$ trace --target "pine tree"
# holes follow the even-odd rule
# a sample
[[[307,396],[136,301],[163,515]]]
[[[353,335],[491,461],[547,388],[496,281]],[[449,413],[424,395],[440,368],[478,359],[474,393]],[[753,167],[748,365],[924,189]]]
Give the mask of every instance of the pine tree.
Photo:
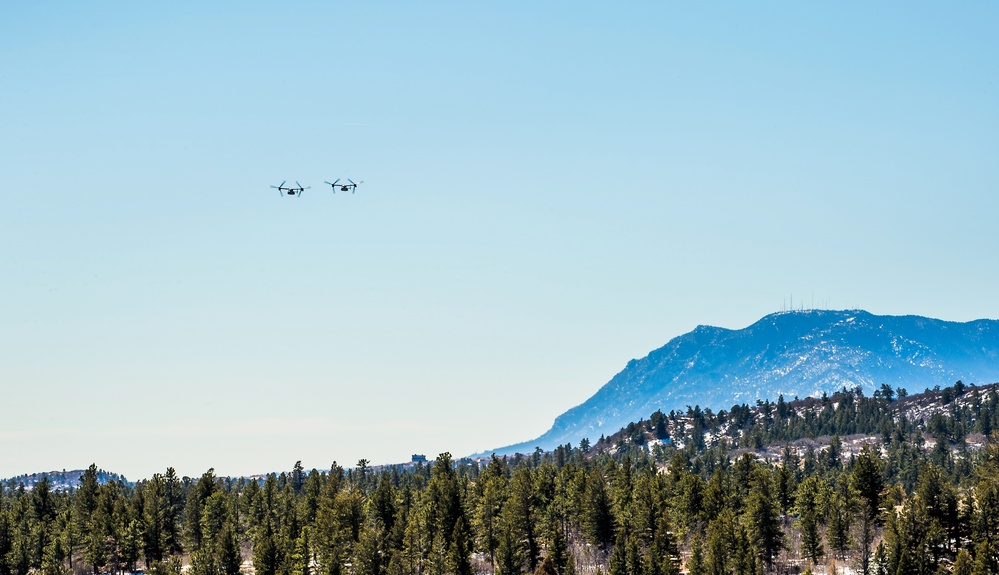
[[[388,532],[392,531],[396,517],[396,494],[395,489],[392,484],[387,475],[382,475],[378,482],[374,492],[371,497],[369,503],[372,517],[381,528]]]
[[[697,521],[705,518],[703,503],[705,484],[702,478],[698,475],[684,471],[678,484],[677,494],[674,498],[672,507],[677,518],[676,522],[680,527],[680,537],[695,525]]]
[[[720,515],[723,510],[737,508],[735,490],[731,475],[725,468],[719,467],[714,470],[705,486],[703,499],[704,519],[709,521],[713,520]]]
[[[786,516],[791,507],[794,503],[794,495],[798,487],[799,459],[794,451],[791,450],[790,445],[785,445],[782,457],[782,463],[777,472],[777,494],[780,505],[781,513]]]
[[[181,523],[183,511],[185,506],[182,482],[177,476],[173,467],[168,467],[163,478],[164,496],[161,502],[159,512],[162,518],[163,529],[162,544],[164,553],[169,555],[181,553],[182,549]]]
[[[949,551],[951,547],[951,542],[957,535],[958,524],[957,495],[950,482],[939,467],[930,464],[926,466],[920,474],[920,479],[915,496],[918,503],[930,522],[928,535],[934,536],[929,551],[933,555],[934,563],[940,562],[941,551]]]
[[[2,495],[3,491],[2,485],[0,485],[0,575],[13,575],[13,567],[10,562],[9,558],[14,546],[14,533],[9,514],[4,508]]]
[[[875,551],[871,567],[873,575],[889,575],[890,571],[890,567],[886,548],[883,541],[878,544],[878,546]]]
[[[119,545],[120,558],[126,570],[130,572],[134,572],[141,554],[142,542],[142,533],[138,520],[131,519],[120,534]]]
[[[977,510],[975,514],[972,532],[975,542],[999,540],[999,477],[987,476],[980,481],[974,488],[975,499]]]
[[[207,500],[218,488],[213,467],[203,474],[188,496],[185,509],[185,534],[187,542],[191,551],[196,551],[200,548],[204,535],[202,531],[202,524],[201,519],[203,506]]]
[[[707,539],[705,569],[706,575],[727,575],[731,567],[731,547],[736,543],[735,524],[735,518],[731,510],[726,509],[720,513],[716,519],[709,523],[706,535]]]
[[[830,497],[826,506],[825,514],[828,519],[828,525],[827,536],[829,545],[836,556],[843,558],[851,545],[850,532],[853,514],[856,508],[855,501],[855,495],[846,476],[842,475],[836,489]]]
[[[95,464],[91,464],[80,478],[80,483],[73,500],[76,508],[75,517],[77,526],[75,530],[83,535],[82,540],[84,561],[90,564],[95,575],[103,564],[104,560],[104,543],[102,535],[93,530],[93,516],[97,508],[97,501],[99,486],[97,478],[98,471]]]
[[[448,562],[449,572],[454,575],[472,575],[472,568],[469,560],[472,549],[470,531],[467,527],[463,517],[459,517],[456,523],[452,534],[449,552],[449,558]]]
[[[450,453],[441,453],[431,469],[431,478],[427,485],[427,513],[426,518],[427,540],[431,546],[430,555],[442,558],[441,565],[447,562],[443,559],[450,550],[455,527],[459,519],[464,519],[464,509],[458,477],[454,470]],[[467,526],[467,521],[462,524]]]
[[[978,543],[975,548],[975,558],[972,571],[973,575],[993,575],[999,572],[999,562],[997,559],[994,545],[990,541],[986,540]]]
[[[952,575],[973,575],[973,559],[966,549],[961,549],[957,554],[952,571]]]
[[[756,575],[758,571],[759,554],[744,526],[739,525],[736,531],[737,537],[732,547],[732,571],[734,575]]]
[[[474,523],[480,543],[480,547],[488,554],[491,565],[495,568],[495,555],[499,540],[499,520],[503,505],[507,497],[507,481],[505,475],[505,463],[493,454],[490,463],[476,484],[478,498],[475,510]]]
[[[282,562],[282,558],[279,546],[273,529],[269,522],[266,522],[259,531],[253,546],[253,564],[256,575],[276,575]],[[327,565],[327,573],[334,574],[338,574],[339,570]]]
[[[658,571],[659,575],[679,575],[679,565],[678,561],[680,556],[675,537],[670,528],[668,518],[666,514],[661,514],[658,519],[658,524],[654,541],[650,549],[650,554],[656,557],[659,566]]]
[[[240,575],[243,561],[240,548],[240,544],[238,534],[231,521],[227,522],[220,534],[220,538],[218,547],[220,558],[220,571],[221,575]]]
[[[294,465],[289,480],[292,490],[295,495],[301,495],[305,482],[306,476],[301,462],[299,459]]]
[[[813,564],[817,563],[824,553],[819,532],[819,503],[821,483],[817,477],[808,477],[798,487],[795,499],[801,532],[802,544],[801,554],[809,559]]]
[[[614,520],[611,509],[611,504],[603,475],[598,468],[594,468],[589,474],[586,491],[586,503],[584,507],[583,530],[586,537],[589,541],[602,549],[606,549],[613,539],[613,528]]]
[[[548,554],[546,559],[550,560],[551,566],[554,571],[555,575],[569,575],[574,572],[574,568],[572,556],[568,548],[567,541],[560,524],[555,521],[549,521],[548,546]]]
[[[625,535],[623,531],[619,531],[609,559],[608,571],[608,575],[630,575],[628,567],[626,543]]]
[[[779,512],[773,479],[769,471],[758,467],[751,474],[749,495],[746,506],[746,515],[752,536],[757,544],[762,561],[771,569],[777,556],[784,547],[784,536],[780,523]]]
[[[851,476],[851,481],[859,497],[861,503],[859,516],[861,529],[859,545],[861,574],[869,575],[871,548],[874,538],[874,531],[880,512],[881,499],[884,488],[883,465],[880,455],[869,443],[863,447],[855,463]]]
[[[538,504],[536,499],[531,469],[524,465],[520,465],[514,472],[510,486],[510,495],[505,504],[515,534],[522,545],[527,565],[528,571],[533,572],[537,567],[540,556],[540,547],[538,523]]]
[[[147,566],[157,561],[162,561],[164,557],[164,517],[161,511],[164,487],[162,476],[156,473],[151,480],[137,485],[136,490],[137,495],[141,496],[142,547]]]
[[[504,521],[502,527],[497,548],[497,570],[499,575],[521,575],[523,571],[524,558],[521,546],[514,535],[514,531],[507,521]]]
[[[687,566],[688,575],[706,575],[707,571],[705,566],[703,546],[700,534],[695,534],[691,546],[691,556]]]
[[[356,546],[353,562],[353,575],[382,575],[383,570],[380,558],[381,546],[379,540],[378,530],[369,526],[362,530],[360,538]]]
[[[632,535],[626,538],[627,572],[630,575],[643,575],[645,568],[636,536]]]
[[[339,503],[343,481],[343,469],[334,462],[325,477],[317,505],[314,540],[321,575],[339,575],[344,572],[344,562],[346,562],[346,550],[349,544],[350,534],[347,528],[343,524],[340,509],[342,505]],[[256,553],[253,560],[256,562]],[[261,497],[266,497],[262,492]]]

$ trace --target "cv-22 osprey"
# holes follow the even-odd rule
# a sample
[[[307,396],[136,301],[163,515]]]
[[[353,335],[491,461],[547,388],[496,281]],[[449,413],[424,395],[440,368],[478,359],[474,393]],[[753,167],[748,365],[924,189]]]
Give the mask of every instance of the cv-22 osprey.
[[[355,191],[358,185],[364,181],[362,180],[361,182],[355,183],[347,177],[348,184],[339,184],[340,179],[338,179],[333,182],[323,181],[332,187],[334,192],[339,188],[339,191],[355,193]]]
[[[271,188],[278,189],[280,195],[284,196],[286,194],[289,196],[300,196],[305,189],[309,189],[311,187],[303,187],[300,183],[296,181],[296,187],[285,187],[284,185],[287,181],[283,181],[279,186],[271,186]]]

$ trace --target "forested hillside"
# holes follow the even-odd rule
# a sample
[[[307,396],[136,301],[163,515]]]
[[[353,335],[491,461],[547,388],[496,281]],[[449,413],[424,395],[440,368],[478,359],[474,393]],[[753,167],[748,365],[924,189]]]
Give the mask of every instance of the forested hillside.
[[[82,469],[68,471],[64,470],[39,473],[24,474],[4,480],[8,487],[16,487],[22,484],[28,489],[32,489],[35,484],[44,479],[46,480],[50,489],[57,490],[75,489],[79,487],[81,478],[86,471]],[[123,476],[97,468],[96,479],[99,484],[111,482],[119,482],[126,485],[134,485]]]
[[[701,325],[628,364],[586,401],[557,417],[550,430],[533,440],[495,450],[500,454],[529,450],[539,445],[547,451],[557,445],[608,434],[655,411],[667,412],[684,409],[688,404],[719,410],[738,403],[774,400],[778,395],[807,397],[858,387],[871,394],[883,384],[915,390],[951,384],[960,378],[977,382],[999,382],[999,320],[984,319],[961,323],[916,316],[880,316],[860,310],[807,310],[771,314],[740,330]]]
[[[685,413],[657,414],[610,437],[513,457],[454,461],[444,453],[430,466],[371,468],[363,459],[355,467],[305,471],[301,466],[260,480],[217,477],[211,469],[198,478],[177,477],[172,469],[131,486],[117,480],[99,484],[96,465],[84,472],[77,490],[55,490],[44,477],[30,489],[8,481],[0,497],[0,575],[60,575],[146,570],[156,575],[232,575],[252,572],[261,575],[470,575],[474,573],[563,575],[582,574],[636,575],[843,572],[843,568],[876,574],[999,573],[999,433],[999,394],[995,388],[959,385],[910,397],[886,386],[871,398],[854,389],[815,399],[769,402],[717,412],[692,408]]]

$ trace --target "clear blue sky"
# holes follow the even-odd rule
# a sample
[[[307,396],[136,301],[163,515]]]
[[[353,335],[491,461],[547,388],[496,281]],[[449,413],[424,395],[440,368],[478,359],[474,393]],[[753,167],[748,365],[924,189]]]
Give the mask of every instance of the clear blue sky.
[[[999,48],[997,3],[815,4],[566,3],[94,2],[7,3],[0,7],[0,179],[0,475],[97,465],[138,479],[174,465],[181,474],[245,474],[306,465],[404,462],[413,452],[464,454],[534,438],[559,414],[587,398],[629,361],[702,323],[740,328],[789,302],[961,320],[998,316]],[[300,198],[282,198],[268,186],[286,180],[313,186]],[[323,179],[365,179],[356,195],[332,194]]]

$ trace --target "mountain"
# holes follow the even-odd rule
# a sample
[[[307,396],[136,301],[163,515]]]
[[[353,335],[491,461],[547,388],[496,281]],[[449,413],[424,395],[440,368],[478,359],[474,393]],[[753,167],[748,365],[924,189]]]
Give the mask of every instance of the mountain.
[[[633,360],[587,401],[557,417],[551,429],[537,439],[494,450],[498,454],[532,452],[537,447],[548,450],[561,445],[616,432],[624,425],[649,417],[654,411],[684,411],[692,405],[717,410],[757,400],[814,396],[859,386],[868,393],[886,384],[915,391],[952,384],[959,379],[967,383],[989,383],[999,381],[999,321],[984,319],[961,323],[915,316],[881,316],[858,310],[811,310],[770,314],[744,329],[734,330],[701,325],[640,359]]]

